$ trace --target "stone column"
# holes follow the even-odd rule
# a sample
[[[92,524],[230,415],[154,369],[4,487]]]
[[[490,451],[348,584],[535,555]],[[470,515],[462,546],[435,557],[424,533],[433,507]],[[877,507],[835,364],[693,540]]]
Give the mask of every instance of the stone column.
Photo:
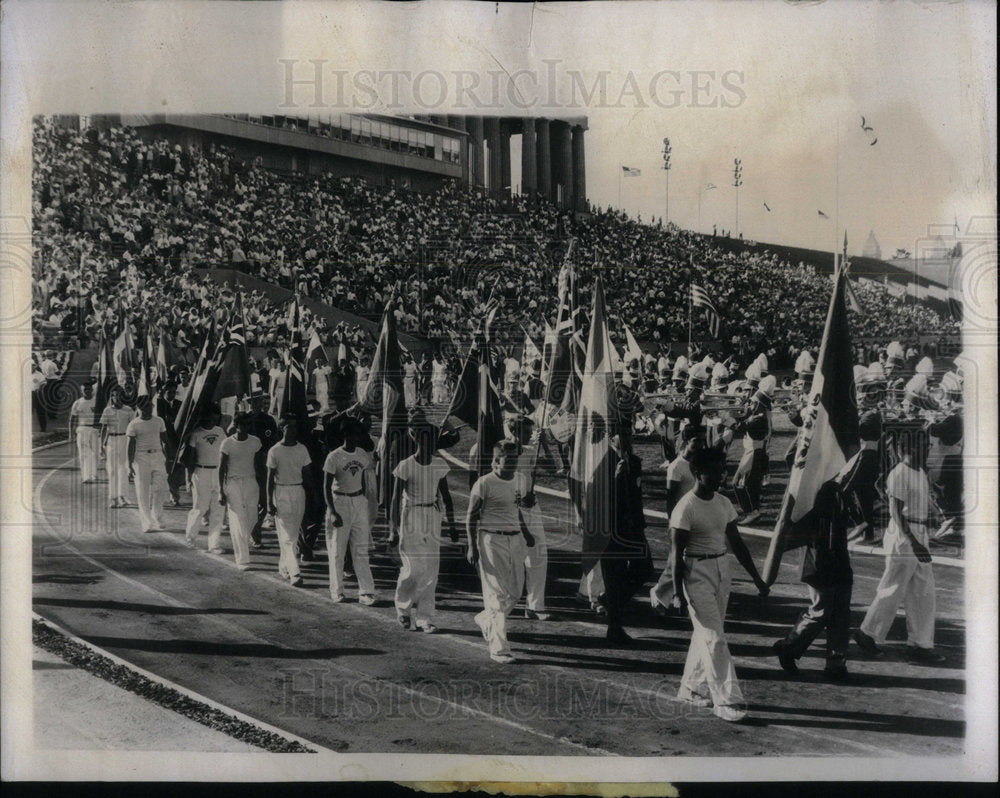
[[[500,197],[502,192],[501,185],[501,147],[500,120],[495,117],[488,117],[485,121],[485,132],[487,143],[489,163],[488,170],[488,189],[491,196]]]
[[[525,117],[522,121],[522,145],[521,190],[523,194],[530,195],[536,194],[538,190],[537,167],[536,126],[535,119]]]
[[[585,148],[584,135],[584,127],[577,125],[572,128],[572,161],[574,209],[581,212],[586,210]]]
[[[564,122],[554,123],[552,138],[553,159],[555,163],[555,181],[562,186],[562,207],[569,209],[574,207],[573,194],[572,139],[569,125]]]
[[[511,124],[508,120],[501,120],[500,125],[499,147],[500,163],[500,181],[498,185],[499,195],[506,197],[510,195],[513,189],[512,183],[510,150]]]
[[[536,128],[537,136],[537,176],[538,192],[547,200],[553,200],[552,177],[551,142],[550,133],[550,122],[546,119],[538,119]]]
[[[467,117],[466,122],[466,128],[469,133],[469,142],[472,148],[472,161],[470,167],[470,181],[472,185],[480,187],[485,186],[484,175],[484,159],[483,150],[484,130],[483,119],[479,117]]]

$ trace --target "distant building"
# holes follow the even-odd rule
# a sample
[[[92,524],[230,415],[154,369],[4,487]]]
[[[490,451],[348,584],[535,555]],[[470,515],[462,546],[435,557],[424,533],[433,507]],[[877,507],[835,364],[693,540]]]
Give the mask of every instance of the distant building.
[[[862,256],[879,260],[882,258],[880,246],[872,230],[869,234],[862,251]]]

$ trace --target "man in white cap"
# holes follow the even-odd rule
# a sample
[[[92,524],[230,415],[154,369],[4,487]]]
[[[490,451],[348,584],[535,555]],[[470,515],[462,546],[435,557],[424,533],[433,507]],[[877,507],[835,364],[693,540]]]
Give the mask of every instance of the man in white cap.
[[[762,378],[758,388],[750,401],[746,416],[737,423],[734,429],[734,434],[744,434],[744,453],[734,477],[734,490],[744,515],[741,523],[750,524],[760,516],[760,502],[763,484],[767,440],[770,432],[770,413],[776,381],[772,375]]]

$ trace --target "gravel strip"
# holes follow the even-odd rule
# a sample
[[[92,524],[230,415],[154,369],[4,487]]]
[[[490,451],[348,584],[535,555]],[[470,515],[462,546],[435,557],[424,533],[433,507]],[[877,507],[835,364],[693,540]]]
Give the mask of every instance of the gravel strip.
[[[106,681],[212,729],[271,753],[316,753],[300,743],[286,739],[184,695],[174,689],[155,682],[119,664],[64,636],[36,618],[32,626],[33,642],[41,648],[60,657],[67,662]]]

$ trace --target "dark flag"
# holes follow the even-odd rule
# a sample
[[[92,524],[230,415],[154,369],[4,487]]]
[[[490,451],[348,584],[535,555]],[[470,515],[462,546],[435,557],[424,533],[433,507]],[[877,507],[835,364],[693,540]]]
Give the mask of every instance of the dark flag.
[[[860,442],[853,370],[853,354],[848,323],[845,282],[845,271],[842,267],[837,272],[809,400],[802,414],[802,430],[788,484],[761,576],[769,586],[775,581],[783,553],[806,543],[810,530],[815,524],[812,512],[817,495],[824,484],[835,477],[859,448]]]
[[[579,373],[583,365],[582,327],[577,299],[575,274],[570,263],[570,256],[576,243],[572,240],[558,278],[558,296],[559,304],[556,327],[556,340],[547,369],[548,383],[545,398],[548,416],[546,425],[555,439],[562,443],[568,442],[572,437],[580,380]]]
[[[157,371],[155,367],[156,359],[156,349],[153,339],[152,332],[147,325],[143,339],[143,348],[140,360],[140,372],[137,397],[148,397],[151,401],[157,392],[159,384]]]
[[[221,343],[219,375],[213,394],[213,400],[234,396],[239,400],[251,394],[251,374],[249,354],[246,342],[246,327],[240,292],[237,292],[235,304],[226,334]]]
[[[99,421],[105,407],[109,404],[111,391],[118,385],[114,363],[111,339],[110,340],[106,329],[102,334],[101,342],[98,353],[98,371],[95,389],[95,403],[94,418]]]
[[[198,359],[192,371],[188,386],[174,419],[174,431],[179,442],[183,442],[191,427],[195,411],[199,403],[215,351],[216,335],[214,318],[211,325],[207,332],[200,351]],[[180,460],[183,453],[179,445],[174,453],[174,457],[168,470],[172,471]]]
[[[576,422],[572,461],[569,477],[569,491],[583,535],[582,564],[584,574],[593,568],[608,544],[613,524],[614,468],[616,463],[608,441],[612,430],[611,415],[615,410],[613,400],[615,384],[602,281],[598,276],[594,291],[590,330]]]
[[[387,509],[392,496],[393,482],[392,473],[400,461],[409,455],[412,449],[407,433],[408,419],[403,386],[403,379],[399,345],[393,312],[394,296],[387,305],[383,315],[380,335],[372,362],[370,374],[361,406],[367,412],[382,415],[382,434],[377,446],[378,458],[377,473],[379,504]]]
[[[300,437],[304,440],[311,427],[308,410],[306,394],[305,352],[301,329],[300,311],[297,296],[291,305],[288,325],[290,336],[289,345],[286,355],[286,376],[284,388],[278,407],[279,416],[288,414],[296,416],[299,420]]]
[[[311,375],[318,367],[330,365],[329,359],[321,342],[317,331],[314,328],[311,333],[309,342],[306,353],[306,368],[307,374]]]

